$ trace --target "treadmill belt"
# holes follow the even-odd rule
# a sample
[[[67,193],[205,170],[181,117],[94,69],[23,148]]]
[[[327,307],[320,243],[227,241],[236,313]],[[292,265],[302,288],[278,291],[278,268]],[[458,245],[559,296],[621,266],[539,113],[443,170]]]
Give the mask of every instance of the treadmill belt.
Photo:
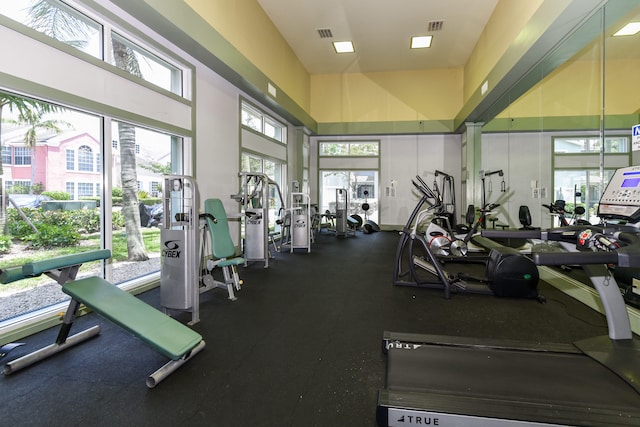
[[[423,344],[416,348],[392,348],[388,351],[386,388],[379,393],[378,414],[379,425],[414,425],[395,422],[405,414],[438,414],[443,423],[445,415],[450,425],[489,425],[497,420],[515,420],[531,422],[583,426],[640,426],[640,395],[626,382],[604,366],[581,353],[546,352],[476,346],[471,347],[429,344]],[[462,416],[461,424],[455,424],[454,418]],[[486,419],[484,423],[476,424],[471,421]],[[391,424],[392,410],[396,421]]]

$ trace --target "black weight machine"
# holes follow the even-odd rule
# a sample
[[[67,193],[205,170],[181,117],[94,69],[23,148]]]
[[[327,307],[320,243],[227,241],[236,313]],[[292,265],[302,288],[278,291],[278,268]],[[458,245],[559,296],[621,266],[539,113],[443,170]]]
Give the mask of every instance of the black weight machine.
[[[464,292],[513,297],[538,298],[537,287],[539,276],[537,268],[532,261],[513,249],[486,240],[485,244],[492,246],[486,265],[488,284],[473,277],[462,274],[452,274],[445,269],[425,238],[417,229],[424,219],[432,216],[441,206],[442,201],[419,175],[411,182],[421,195],[405,226],[401,232],[395,258],[393,284],[399,286],[412,286],[437,289],[442,289],[447,300],[451,297],[451,293]]]
[[[380,426],[440,425],[445,426],[560,426],[640,426],[640,344],[632,332],[628,312],[620,291],[608,268],[612,264],[622,267],[640,266],[640,165],[616,170],[599,203],[599,216],[606,221],[601,225],[580,225],[544,230],[525,230],[511,231],[489,230],[482,233],[490,237],[504,237],[509,234],[549,241],[573,242],[573,249],[569,252],[535,252],[532,258],[537,265],[582,264],[599,296],[607,319],[608,336],[590,338],[570,344],[546,344],[538,342],[491,341],[468,338],[385,332],[383,338],[383,348],[387,354],[386,387],[378,394],[377,421]]]

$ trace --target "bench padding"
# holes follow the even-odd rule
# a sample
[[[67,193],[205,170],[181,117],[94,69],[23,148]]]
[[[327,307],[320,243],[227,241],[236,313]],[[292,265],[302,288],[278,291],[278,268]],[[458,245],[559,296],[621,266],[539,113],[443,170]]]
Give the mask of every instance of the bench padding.
[[[200,335],[181,323],[107,281],[95,276],[72,281],[63,285],[62,290],[73,298],[136,336],[156,350],[173,360],[178,360],[195,347],[203,339]]]
[[[74,254],[61,256],[39,261],[35,261],[22,266],[22,269],[25,276],[36,276],[49,271],[86,263],[92,261],[107,259],[111,257],[111,252],[107,249],[96,250]]]
[[[15,281],[21,280],[27,277],[24,275],[22,267],[8,267],[0,271],[0,283],[5,284],[11,283]]]

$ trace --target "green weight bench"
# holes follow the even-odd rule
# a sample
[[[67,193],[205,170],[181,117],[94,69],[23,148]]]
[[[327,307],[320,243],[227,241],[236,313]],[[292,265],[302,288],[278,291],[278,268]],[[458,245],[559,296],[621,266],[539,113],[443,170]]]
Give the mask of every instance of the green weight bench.
[[[0,271],[0,283],[7,283],[44,274],[56,280],[62,287],[62,291],[72,297],[69,306],[63,318],[62,324],[55,343],[14,360],[6,364],[3,371],[6,376],[95,336],[100,333],[100,327],[97,325],[71,336],[69,334],[81,304],[94,311],[127,331],[170,359],[170,361],[147,377],[146,384],[151,389],[205,347],[202,336],[186,326],[111,283],[97,276],[75,279],[80,267],[85,262],[108,259],[112,256],[109,250],[96,250],[29,263],[19,267],[11,267]]]
[[[201,245],[202,252],[200,257],[201,261],[200,271],[201,275],[201,283],[200,294],[212,288],[218,288],[227,289],[229,300],[236,300],[235,291],[239,291],[243,282],[239,277],[237,266],[245,264],[245,259],[235,255],[235,247],[230,234],[228,220],[224,206],[221,200],[216,198],[205,199],[204,206],[204,213],[199,215],[204,221],[203,233]],[[221,268],[223,275],[223,283],[214,279],[212,272],[215,267]]]

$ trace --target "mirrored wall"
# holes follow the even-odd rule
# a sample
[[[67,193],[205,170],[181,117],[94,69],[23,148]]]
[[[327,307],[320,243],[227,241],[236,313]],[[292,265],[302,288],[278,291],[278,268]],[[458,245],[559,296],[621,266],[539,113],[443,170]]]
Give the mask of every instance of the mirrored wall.
[[[512,227],[520,227],[517,213],[520,205],[527,205],[532,213],[532,225],[544,228],[558,226],[560,218],[547,208],[562,200],[568,213],[565,219],[571,224],[581,218],[596,224],[599,197],[615,169],[640,163],[640,147],[633,147],[632,127],[640,122],[640,41],[640,2],[622,0],[607,2],[582,22],[551,52],[525,76],[501,102],[507,107],[482,126],[482,167],[486,170],[504,170],[508,185],[508,199],[504,203],[502,215]],[[628,24],[635,24],[635,31],[623,32]]]

